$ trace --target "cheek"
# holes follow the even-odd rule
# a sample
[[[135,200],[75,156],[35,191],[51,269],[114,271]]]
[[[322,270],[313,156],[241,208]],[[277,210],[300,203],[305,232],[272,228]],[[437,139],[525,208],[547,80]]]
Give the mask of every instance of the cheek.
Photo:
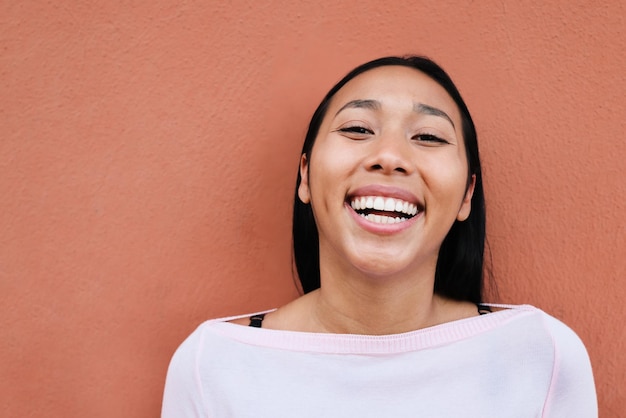
[[[309,182],[312,192],[317,194],[324,193],[322,194],[334,193],[340,188],[343,181],[349,174],[353,165],[350,161],[348,157],[351,153],[347,150],[336,147],[332,147],[319,146],[311,155],[311,163],[309,169]]]
[[[423,177],[430,190],[446,200],[457,201],[461,201],[465,194],[467,186],[467,168],[463,162],[458,160],[450,161],[442,161],[440,160],[423,167]]]

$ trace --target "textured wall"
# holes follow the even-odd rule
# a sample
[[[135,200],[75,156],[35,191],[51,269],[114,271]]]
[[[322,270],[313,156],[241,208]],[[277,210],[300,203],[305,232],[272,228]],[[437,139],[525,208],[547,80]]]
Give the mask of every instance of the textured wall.
[[[277,306],[296,296],[290,272],[290,205],[301,143],[310,114],[327,89],[350,68],[368,59],[387,54],[423,53],[439,61],[457,82],[475,117],[484,160],[493,266],[501,302],[535,304],[560,318],[576,330],[588,346],[596,376],[602,417],[616,417],[626,409],[625,286],[626,271],[625,90],[624,2],[552,1],[540,6],[532,1],[424,2],[335,1],[295,2],[142,1],[64,2],[6,1],[0,2],[0,328],[0,416],[157,417],[169,357],[184,337],[204,319]]]

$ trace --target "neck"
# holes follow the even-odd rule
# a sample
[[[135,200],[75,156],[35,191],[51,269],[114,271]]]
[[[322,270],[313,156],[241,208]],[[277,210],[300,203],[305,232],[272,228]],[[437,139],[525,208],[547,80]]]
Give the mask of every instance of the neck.
[[[323,332],[380,335],[406,332],[427,327],[442,322],[440,318],[441,308],[446,301],[433,293],[434,272],[421,279],[417,277],[404,278],[366,278],[334,280],[325,280],[322,275],[322,287],[314,293],[314,302],[311,306],[311,317],[319,331]]]

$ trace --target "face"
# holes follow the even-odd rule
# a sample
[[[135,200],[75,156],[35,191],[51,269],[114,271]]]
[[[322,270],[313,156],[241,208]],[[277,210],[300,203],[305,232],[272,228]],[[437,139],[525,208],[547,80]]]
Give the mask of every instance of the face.
[[[470,215],[473,178],[469,178],[460,115],[455,103],[442,87],[418,70],[400,66],[385,66],[368,71],[349,81],[332,99],[309,157],[303,156],[300,169],[302,181],[297,193],[303,202],[311,204],[319,234],[322,281],[325,274],[361,274],[380,277],[407,274],[434,274],[439,247],[455,220],[463,221]]]

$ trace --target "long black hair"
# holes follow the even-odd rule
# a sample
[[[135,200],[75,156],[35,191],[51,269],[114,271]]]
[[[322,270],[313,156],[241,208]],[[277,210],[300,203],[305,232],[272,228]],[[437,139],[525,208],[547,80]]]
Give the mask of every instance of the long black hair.
[[[457,300],[463,300],[478,303],[482,302],[483,282],[483,269],[486,223],[483,185],[476,130],[468,109],[456,87],[445,71],[430,59],[418,56],[397,57],[393,56],[377,59],[358,66],[337,83],[325,96],[312,116],[301,152],[310,160],[310,155],[321,125],[334,95],[348,82],[364,72],[383,66],[402,66],[412,68],[425,74],[445,89],[455,102],[461,114],[463,135],[468,164],[467,186],[469,186],[472,175],[476,177],[472,199],[470,216],[464,221],[455,221],[440,247],[436,268],[434,289],[435,293]],[[295,192],[292,232],[293,236],[293,252],[294,262],[303,292],[307,293],[320,287],[319,237],[311,205],[303,203],[298,196],[298,191],[301,181],[301,176],[299,170]]]

